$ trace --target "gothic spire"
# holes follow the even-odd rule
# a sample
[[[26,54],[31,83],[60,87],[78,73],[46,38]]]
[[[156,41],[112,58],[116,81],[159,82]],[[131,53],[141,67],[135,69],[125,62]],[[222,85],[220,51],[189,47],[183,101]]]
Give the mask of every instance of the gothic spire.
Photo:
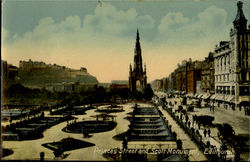
[[[137,36],[136,40],[138,43],[140,39],[139,34],[138,27],[137,30]]]
[[[142,63],[141,49],[140,42],[139,30],[137,29],[136,43],[134,53],[135,53],[134,58],[134,66],[135,72],[141,75],[143,74]]]
[[[137,27],[137,31],[136,42],[135,50],[135,54],[141,54],[141,50],[140,41],[139,31]]]
[[[237,9],[237,14],[235,20],[233,21],[234,27],[237,31],[245,31],[247,28],[247,20],[244,15],[242,8],[243,4],[240,0],[237,4],[238,10]]]

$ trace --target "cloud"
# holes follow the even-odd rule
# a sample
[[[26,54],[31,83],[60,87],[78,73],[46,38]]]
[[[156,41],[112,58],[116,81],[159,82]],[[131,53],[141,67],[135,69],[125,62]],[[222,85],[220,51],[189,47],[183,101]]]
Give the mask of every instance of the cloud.
[[[185,25],[189,22],[189,19],[183,16],[183,14],[179,12],[177,13],[175,13],[171,12],[166,15],[166,16],[162,18],[159,26],[158,27],[158,31],[159,29],[160,33],[163,33],[169,31],[173,31],[177,30]]]
[[[93,15],[89,15],[85,17],[84,22],[84,29],[95,32],[99,33],[103,33],[111,35],[120,36],[125,36],[129,35],[135,31],[138,26],[139,23],[140,25],[140,29],[145,30],[152,30],[154,26],[154,20],[148,15],[143,16],[139,16],[134,8],[131,8],[126,11],[118,10],[113,6],[107,3],[103,3],[102,7],[97,7]]]
[[[109,81],[113,79],[127,79],[129,63],[133,61],[133,54],[136,32],[136,28],[139,27],[141,35],[141,42],[143,54],[143,61],[149,65],[148,72],[160,75],[165,72],[160,70],[166,65],[171,64],[176,65],[176,62],[192,55],[192,58],[203,58],[209,51],[209,47],[214,47],[215,43],[228,35],[230,25],[226,24],[227,13],[223,9],[212,6],[197,14],[198,17],[190,18],[180,12],[171,12],[166,14],[161,20],[157,26],[153,18],[149,15],[139,15],[135,9],[120,10],[114,6],[108,3],[103,3],[102,7],[97,6],[93,12],[82,19],[78,16],[67,16],[64,20],[59,22],[50,17],[46,17],[40,20],[36,27],[31,31],[27,32],[23,35],[16,35],[11,39],[15,40],[4,44],[5,59],[14,64],[18,65],[19,60],[26,60],[30,58],[33,60],[40,60],[49,63],[55,63],[75,68],[86,67],[90,73],[97,76],[98,80],[103,81]],[[5,38],[8,32],[2,28],[3,32],[2,38]],[[189,49],[182,47],[189,46]],[[206,53],[201,56],[201,52]],[[171,65],[171,70],[175,67]]]
[[[66,17],[64,21],[59,22],[55,22],[52,17],[47,17],[40,20],[37,26],[31,31],[27,32],[22,36],[15,35],[13,38],[14,40],[14,44],[36,44],[52,46],[58,46],[66,44],[74,44],[79,42],[89,44],[94,43],[95,45],[99,42],[104,43],[103,40],[108,39],[124,39],[134,37],[138,24],[140,24],[139,28],[145,32],[153,30],[154,26],[154,22],[153,18],[148,15],[139,16],[134,8],[129,9],[124,11],[123,10],[119,10],[114,6],[108,3],[103,3],[102,7],[97,6],[93,14],[85,16],[82,21],[79,16],[72,16]]]
[[[225,25],[226,21],[227,15],[226,11],[224,9],[218,8],[216,6],[212,6],[206,9],[202,12],[198,14],[198,16],[199,20],[202,25],[205,25],[212,28],[220,28]]]
[[[159,33],[170,43],[175,43],[182,44],[184,43],[188,45],[192,44],[214,42],[218,39],[225,38],[225,34],[224,31],[228,31],[230,25],[226,24],[227,14],[225,10],[214,6],[211,6],[199,13],[196,18],[190,19],[186,17],[180,12],[176,13],[171,12],[162,18],[158,27]]]
[[[103,3],[102,7],[97,6],[93,13],[86,16],[82,19],[78,16],[72,16],[66,17],[62,22],[56,22],[53,18],[49,17],[41,19],[33,30],[25,33],[24,35],[20,36],[16,34],[12,39],[14,40],[5,44],[6,54],[5,59],[14,64],[18,65],[19,60],[26,60],[30,58],[33,60],[42,61],[49,63],[55,63],[68,66],[74,68],[79,68],[82,66],[86,66],[91,74],[96,75],[101,80],[109,81],[114,76],[118,77],[115,79],[123,78],[127,78],[128,72],[128,66],[133,58],[133,52],[137,25],[141,24],[140,30],[151,31],[154,26],[154,20],[148,15],[139,16],[135,9],[131,8],[127,10],[119,10],[108,3]],[[112,75],[101,75],[113,69],[117,69],[112,71]]]

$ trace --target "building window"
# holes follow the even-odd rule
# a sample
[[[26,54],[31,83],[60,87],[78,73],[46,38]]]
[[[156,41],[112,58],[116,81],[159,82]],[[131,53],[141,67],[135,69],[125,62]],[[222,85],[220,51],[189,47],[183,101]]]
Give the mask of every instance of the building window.
[[[247,74],[244,70],[241,74],[241,79],[242,81],[246,81],[246,74]]]
[[[239,90],[240,95],[240,96],[245,95],[249,95],[249,87],[247,86],[242,87],[244,86],[240,87],[240,90],[239,88],[240,91]]]
[[[222,70],[222,57],[220,60],[220,67],[221,65],[220,70]]]
[[[229,96],[230,92],[230,86],[227,86],[227,93]]]
[[[227,81],[229,81],[229,74],[227,74]]]
[[[235,86],[232,86],[232,95],[235,95]]]
[[[228,57],[228,63],[230,66],[230,54]]]
[[[225,81],[225,75],[223,75],[223,81]]]
[[[224,59],[224,68],[226,71],[226,60],[227,56],[225,56]]]

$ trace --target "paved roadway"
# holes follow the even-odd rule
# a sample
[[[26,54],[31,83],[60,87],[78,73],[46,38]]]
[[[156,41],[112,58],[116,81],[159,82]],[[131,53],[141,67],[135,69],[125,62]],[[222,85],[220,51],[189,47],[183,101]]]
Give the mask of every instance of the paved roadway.
[[[246,134],[250,135],[250,116],[246,116],[244,113],[244,108],[240,111],[239,109],[233,110],[230,108],[225,109],[222,103],[219,107],[215,107],[214,112],[210,111],[209,107],[196,108],[195,107],[194,112],[188,112],[189,119],[193,120],[192,119],[192,115],[196,114],[197,115],[205,115],[214,116],[215,118],[214,122],[212,123],[219,124],[227,123],[232,126],[234,130],[236,135],[241,134]],[[203,132],[204,128],[202,126],[200,131],[200,133],[203,137],[205,144],[208,139],[212,145],[216,145],[219,149],[221,142],[218,137],[218,129],[216,128],[210,128],[211,132],[211,138],[204,138],[204,136]],[[173,105],[176,110],[180,104],[180,99],[178,98],[167,98],[166,100],[167,102],[171,101],[172,103],[177,102],[177,105]],[[249,159],[250,158],[250,154],[248,153],[246,154],[242,154],[241,157],[245,160]],[[227,158],[229,159],[233,158],[233,154],[234,150],[230,150],[230,152],[228,152]],[[155,94],[159,95],[157,96],[161,96],[165,95],[164,93],[160,92]],[[188,99],[187,104],[191,103],[191,99]]]

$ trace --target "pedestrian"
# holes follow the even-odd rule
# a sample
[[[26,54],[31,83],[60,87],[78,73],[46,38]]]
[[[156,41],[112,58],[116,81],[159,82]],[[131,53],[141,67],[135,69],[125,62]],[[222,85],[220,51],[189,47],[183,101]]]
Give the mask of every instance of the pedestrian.
[[[192,123],[194,127],[194,115],[192,115]]]
[[[198,135],[196,136],[199,136],[199,131],[197,129],[195,133]]]
[[[200,121],[199,123],[198,121],[198,129],[200,129],[201,125]]]
[[[203,134],[204,132],[204,137],[206,137],[207,130],[205,128],[204,130]]]
[[[210,137],[211,131],[209,127],[207,134],[208,133],[209,138]]]

